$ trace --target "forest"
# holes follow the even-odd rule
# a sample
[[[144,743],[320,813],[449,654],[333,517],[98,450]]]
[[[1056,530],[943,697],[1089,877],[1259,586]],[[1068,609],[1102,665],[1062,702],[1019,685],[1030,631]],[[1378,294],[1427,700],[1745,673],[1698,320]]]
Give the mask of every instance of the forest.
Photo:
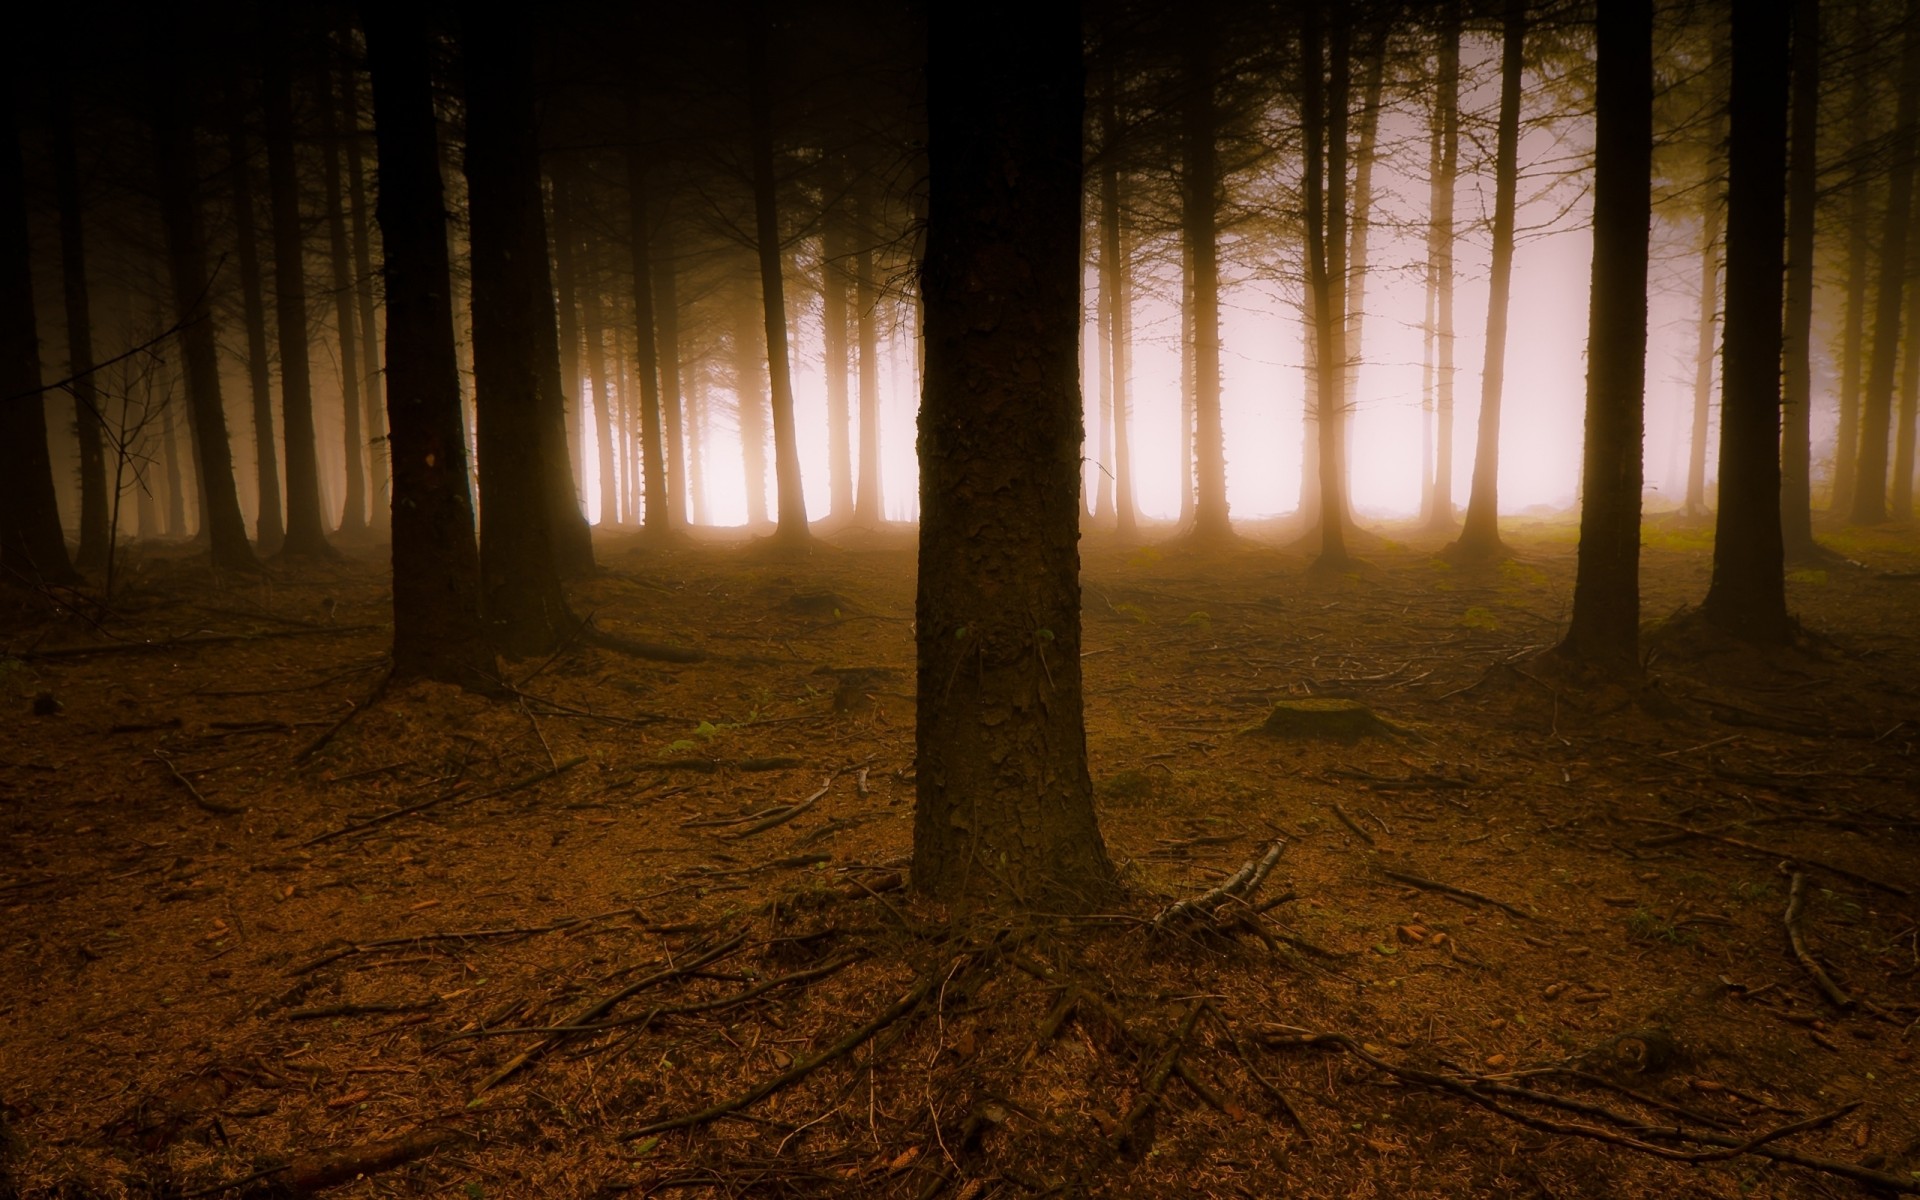
[[[352,1197],[1622,1197],[1920,1196],[1920,530],[1914,519],[1920,346],[1920,0],[973,0],[819,0],[134,6],[82,0],[14,15],[0,107],[0,1200]]]

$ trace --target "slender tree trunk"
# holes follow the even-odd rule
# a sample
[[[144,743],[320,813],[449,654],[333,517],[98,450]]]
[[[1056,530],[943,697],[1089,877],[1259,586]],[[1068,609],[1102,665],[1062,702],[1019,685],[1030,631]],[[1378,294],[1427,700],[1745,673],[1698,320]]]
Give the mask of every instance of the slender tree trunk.
[[[863,184],[857,194],[859,247],[855,257],[855,301],[858,348],[859,465],[853,522],[865,528],[877,528],[883,520],[879,443],[879,360],[876,307],[878,302],[871,244],[874,239],[870,207],[871,185]]]
[[[769,394],[775,452],[777,515],[776,539],[797,545],[810,539],[794,420],[784,287],[784,276],[773,162],[772,115],[769,50],[771,18],[764,5],[754,8],[754,57],[749,82],[753,195],[768,364]]]
[[[552,528],[548,474],[554,460],[565,461],[564,446],[546,445],[553,435],[541,394],[546,378],[557,380],[557,349],[540,168],[532,55],[521,20],[479,0],[470,0],[461,7],[462,42],[467,66],[465,173],[469,198],[474,359],[481,514],[479,555],[482,605],[493,644],[507,656],[549,655],[576,626],[562,589]]]
[[[704,484],[705,469],[704,454],[708,444],[707,423],[709,404],[701,374],[696,373],[692,378],[686,399],[685,421],[687,437],[686,457],[687,465],[687,487],[690,524],[703,526],[711,524]]]
[[[1849,520],[1855,524],[1874,524],[1887,520],[1889,432],[1903,297],[1906,282],[1916,151],[1920,144],[1920,6],[1920,0],[1907,0],[1902,26],[1902,72],[1891,160],[1891,185],[1882,236],[1873,346],[1862,407],[1860,441]]]
[[[1818,166],[1817,155],[1820,73],[1819,0],[1796,0],[1793,6],[1792,101],[1788,187],[1787,272],[1785,287],[1783,427],[1781,448],[1783,548],[1788,559],[1806,559],[1816,552],[1811,523],[1811,337],[1815,281],[1815,228]]]
[[[1079,381],[1081,174],[1081,28],[1077,5],[1035,6],[988,0],[985,7],[931,9],[929,88],[930,203],[922,274],[926,312],[927,377],[919,424],[922,470],[917,635],[917,792],[912,878],[919,891],[945,899],[1092,908],[1112,886],[1113,872],[1096,821],[1086,760],[1082,702],[1078,541],[1082,408]]]
[[[1893,456],[1894,463],[1891,484],[1890,516],[1894,521],[1911,521],[1913,511],[1914,440],[1916,429],[1916,407],[1920,405],[1920,303],[1916,295],[1910,294],[1904,312],[1906,328],[1903,342],[1899,402]],[[1908,253],[1910,289],[1915,286],[1912,281],[1920,279],[1920,239],[1909,238]]]
[[[673,524],[665,461],[655,305],[655,286],[645,164],[640,149],[629,148],[626,155],[630,202],[629,207],[634,287],[635,372],[638,376],[638,395],[640,407],[644,529],[651,539],[663,539],[671,533]],[[631,128],[638,129],[637,113]]]
[[[220,385],[216,329],[210,307],[205,245],[199,211],[199,178],[192,123],[184,108],[181,80],[169,79],[157,83],[158,110],[154,128],[157,171],[171,288],[178,321],[182,323],[181,341],[185,383],[194,440],[199,453],[206,504],[204,519],[213,563],[218,569],[257,571],[258,562],[248,541],[236,491]]]
[[[1717,280],[1720,254],[1721,206],[1717,197],[1707,197],[1704,208],[1701,253],[1701,275],[1689,461],[1684,512],[1690,516],[1702,516],[1708,510],[1705,501],[1706,466],[1712,391],[1716,321],[1719,305]]]
[[[1221,406],[1217,237],[1219,172],[1216,141],[1218,121],[1215,93],[1215,34],[1206,5],[1191,10],[1185,19],[1184,71],[1186,92],[1181,104],[1181,170],[1182,232],[1192,270],[1191,307],[1194,406],[1197,485],[1192,531],[1197,538],[1222,538],[1232,534],[1227,500]]]
[[[195,528],[188,523],[186,503],[185,472],[181,466],[180,441],[176,429],[174,396],[166,395],[163,401],[161,427],[163,460],[167,493],[166,536],[183,539],[193,536]]]
[[[1377,152],[1378,133],[1388,37],[1383,29],[1375,28],[1363,57],[1366,64],[1356,150],[1353,156],[1353,184],[1349,233],[1350,250],[1344,282],[1346,327],[1343,346],[1342,397],[1343,448],[1342,487],[1351,480],[1352,424],[1356,406],[1370,256],[1371,211],[1373,203],[1373,173]]]
[[[1122,226],[1120,174],[1115,159],[1120,136],[1115,81],[1109,69],[1103,90],[1102,131],[1111,152],[1103,155],[1100,169],[1101,301],[1110,312],[1105,372],[1111,383],[1112,404],[1114,499],[1116,532],[1124,541],[1137,537],[1138,512],[1133,489],[1130,432],[1129,354],[1131,335],[1131,301],[1128,247]]]
[[[230,82],[227,99],[231,182],[236,231],[236,247],[247,341],[247,365],[254,434],[258,502],[255,527],[258,549],[263,554],[278,553],[284,542],[281,487],[271,385],[266,308],[257,246],[251,160],[245,137],[244,97],[239,77]]]
[[[1183,239],[1182,266],[1182,336],[1180,418],[1177,440],[1181,496],[1178,521],[1180,529],[1189,530],[1195,528],[1196,506],[1196,480],[1195,451],[1197,348],[1194,327],[1194,270],[1192,252]]]
[[[1095,319],[1097,343],[1093,366],[1099,377],[1098,404],[1094,455],[1092,518],[1102,528],[1113,521],[1112,433],[1114,388],[1112,365],[1114,307],[1110,281],[1113,274],[1097,224],[1094,237],[1082,239],[1087,243],[1082,253],[1089,253],[1099,281]]]
[[[738,422],[743,454],[748,524],[750,528],[767,524],[766,402],[763,388],[766,357],[760,346],[762,331],[757,325],[753,310],[744,304],[737,307],[734,333],[735,373]]]
[[[1498,504],[1499,442],[1515,220],[1518,127],[1526,18],[1525,0],[1506,0],[1503,35],[1501,99],[1497,130],[1492,259],[1489,286],[1489,300],[1476,453],[1469,504],[1455,552],[1468,559],[1492,559],[1505,553],[1498,533]]]
[[[653,268],[660,399],[666,449],[667,529],[678,530],[686,527],[688,508],[688,459],[683,406],[677,280],[678,265],[671,237],[672,223],[662,214],[653,227],[656,250]]]
[[[359,114],[359,83],[352,61],[352,28],[343,26],[340,37],[347,56],[342,68],[343,123],[347,186],[355,275],[355,296],[361,352],[361,385],[364,408],[363,436],[367,447],[370,502],[368,516],[370,525],[377,528],[385,524],[388,513],[388,484],[390,469],[387,459],[380,343],[363,160],[363,137]]]
[[[1341,414],[1345,310],[1336,265],[1344,266],[1345,223],[1338,214],[1345,208],[1344,147],[1349,80],[1348,33],[1343,14],[1337,15],[1328,62],[1331,82],[1323,78],[1321,14],[1318,3],[1307,5],[1302,34],[1303,91],[1302,122],[1305,146],[1304,179],[1308,285],[1313,316],[1319,483],[1318,512],[1322,543],[1315,566],[1335,569],[1347,564],[1345,497],[1341,482],[1343,418]]]
[[[308,351],[303,236],[294,138],[289,33],[284,27],[274,29],[263,76],[263,98],[272,220],[277,334],[282,385],[282,420],[286,443],[287,529],[283,552],[293,555],[326,555],[328,551],[322,505]],[[276,20],[281,26],[288,18],[284,14]]]
[[[849,520],[854,504],[851,419],[848,390],[850,372],[847,262],[851,237],[843,164],[834,158],[826,185],[831,204],[823,214],[821,285],[831,515],[838,523]]]
[[[395,677],[427,677],[472,689],[486,687],[495,669],[480,615],[481,592],[454,341],[445,201],[438,162],[437,127],[430,76],[431,46],[426,8],[372,5],[365,9],[368,56],[372,76],[379,187],[376,212],[384,249],[387,397],[393,482],[392,539]]]
[[[1430,203],[1429,259],[1435,278],[1436,406],[1433,486],[1429,502],[1428,528],[1434,532],[1447,532],[1455,528],[1454,479],[1455,364],[1454,281],[1455,196],[1458,168],[1459,134],[1459,54],[1461,19],[1459,0],[1444,0],[1441,10],[1436,87],[1436,120],[1440,128],[1440,168],[1433,178]]]
[[[349,535],[364,533],[369,523],[366,493],[365,437],[362,430],[360,339],[355,315],[353,270],[343,194],[341,159],[342,149],[333,93],[333,74],[329,69],[320,73],[320,129],[323,159],[323,178],[339,358],[338,363],[342,397],[345,492],[340,532]]]
[[[80,580],[70,561],[60,519],[48,445],[32,281],[30,239],[23,160],[13,97],[13,80],[0,87],[0,575],[9,581],[37,579],[60,584]]]
[[[560,161],[552,169],[553,254],[561,379],[570,425],[569,447],[575,479],[583,478],[586,465],[584,395],[580,377],[580,340],[575,269],[577,238],[572,217],[572,188],[570,164]]]
[[[1751,641],[1780,644],[1791,636],[1792,624],[1786,608],[1780,506],[1779,425],[1780,420],[1786,158],[1790,23],[1787,9],[1761,5],[1738,5],[1732,11],[1732,81],[1730,101],[1729,168],[1719,503],[1717,507],[1713,577],[1702,611],[1714,624]]]
[[[94,377],[92,322],[86,268],[84,225],[77,166],[71,90],[65,77],[55,76],[52,85],[52,145],[59,228],[69,370],[79,451],[80,536],[75,565],[86,572],[105,569],[111,553],[104,422],[100,406],[102,402]]]
[[[1418,518],[1423,526],[1431,524],[1434,513],[1434,429],[1435,405],[1438,279],[1435,264],[1433,232],[1430,221],[1428,252],[1424,275],[1424,300],[1422,334],[1422,453]],[[1438,120],[1431,120],[1429,134],[1429,180],[1437,186],[1441,170],[1441,132]]]
[[[1624,672],[1638,672],[1639,558],[1643,469],[1643,424],[1648,303],[1647,290],[1653,131],[1653,12],[1651,0],[1610,0],[1598,8],[1594,222],[1580,543],[1572,616],[1561,654]]]
[[[1872,194],[1876,173],[1857,167],[1848,183],[1848,209],[1847,295],[1841,347],[1841,379],[1829,513],[1846,513],[1851,511],[1858,450],[1868,284],[1872,266],[1870,226]],[[1876,109],[1871,90],[1873,72],[1867,68],[1878,40],[1870,3],[1860,0],[1855,4],[1856,32],[1850,54],[1857,64],[1849,91],[1850,145],[1857,150],[1868,145],[1875,132]]]
[[[606,366],[598,255],[589,243],[581,242],[576,265],[585,340],[585,352],[582,362],[582,392],[591,390],[599,472],[600,524],[609,527],[619,524],[620,516],[615,442],[617,429],[613,416],[614,397],[610,374]]]

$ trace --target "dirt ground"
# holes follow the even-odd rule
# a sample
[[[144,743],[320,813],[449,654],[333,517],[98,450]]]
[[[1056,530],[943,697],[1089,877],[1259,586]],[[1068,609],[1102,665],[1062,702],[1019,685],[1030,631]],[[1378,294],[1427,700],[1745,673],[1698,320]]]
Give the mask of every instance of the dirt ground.
[[[577,610],[611,633],[704,651],[684,665],[583,647],[508,667],[514,692],[494,701],[434,685],[374,692],[384,673],[387,595],[378,550],[257,580],[213,580],[181,550],[148,553],[110,610],[9,593],[0,636],[0,1196],[403,1195],[486,1197],[825,1195],[892,1196],[1852,1196],[1920,1184],[1920,579],[1920,552],[1900,531],[1830,537],[1847,562],[1794,573],[1789,596],[1809,635],[1795,650],[1763,655],[1680,626],[1651,642],[1651,687],[1629,694],[1538,661],[1562,627],[1570,597],[1575,531],[1540,522],[1508,530],[1516,558],[1483,571],[1447,566],[1419,536],[1365,541],[1359,573],[1319,578],[1275,527],[1228,551],[1085,545],[1089,746],[1104,833],[1128,891],[1094,917],[953,918],[903,889],[912,811],[912,544],[906,533],[843,533],[797,561],[737,541],[652,552],[617,536],[601,540],[602,576],[573,588]],[[1660,618],[1705,594],[1710,534],[1658,522],[1647,530],[1645,612]],[[1386,727],[1353,742],[1249,734],[1279,699],[1360,700]],[[1153,919],[1279,846],[1258,895],[1203,920]]]

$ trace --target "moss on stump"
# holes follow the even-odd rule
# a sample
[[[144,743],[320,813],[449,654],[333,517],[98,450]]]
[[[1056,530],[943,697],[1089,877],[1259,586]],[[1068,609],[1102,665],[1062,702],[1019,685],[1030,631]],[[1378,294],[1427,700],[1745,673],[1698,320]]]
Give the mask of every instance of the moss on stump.
[[[1369,737],[1398,738],[1402,731],[1379,717],[1365,705],[1353,700],[1332,698],[1310,698],[1278,701],[1262,724],[1247,729],[1245,733],[1290,739],[1319,739],[1352,742]]]

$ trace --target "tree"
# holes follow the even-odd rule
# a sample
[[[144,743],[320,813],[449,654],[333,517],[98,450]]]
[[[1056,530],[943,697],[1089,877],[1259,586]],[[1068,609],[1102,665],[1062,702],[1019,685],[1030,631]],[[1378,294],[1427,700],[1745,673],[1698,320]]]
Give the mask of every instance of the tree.
[[[1780,507],[1779,426],[1783,337],[1783,260],[1790,24],[1786,10],[1764,5],[1738,5],[1733,9],[1726,254],[1726,298],[1722,350],[1723,399],[1720,444],[1720,501],[1717,512],[1712,581],[1701,610],[1708,620],[1737,635],[1761,643],[1781,643],[1792,635],[1792,622],[1786,609]]]
[[[1322,78],[1321,10],[1316,2],[1305,8],[1302,45],[1303,79],[1302,121],[1305,144],[1304,179],[1308,305],[1313,333],[1313,370],[1310,375],[1316,394],[1318,517],[1322,542],[1314,565],[1324,569],[1340,569],[1350,562],[1345,543],[1347,520],[1343,467],[1345,344],[1345,166],[1346,116],[1350,78],[1349,29],[1337,7],[1327,59],[1328,77]]]
[[[479,577],[453,333],[447,226],[430,70],[431,42],[423,8],[372,5],[365,10],[369,66],[372,79],[379,182],[376,215],[384,248],[383,271],[387,301],[387,396],[390,456],[393,470],[392,543],[395,678],[423,677],[470,688],[485,687],[495,668],[481,622]]]
[[[879,422],[877,308],[879,299],[874,270],[871,232],[866,227],[873,216],[870,187],[857,192],[858,220],[862,227],[854,268],[855,284],[856,334],[858,345],[858,397],[859,424],[858,477],[854,506],[854,523],[869,528],[877,527],[883,520],[879,449]]]
[[[1577,573],[1570,628],[1558,651],[1568,657],[1622,671],[1638,670],[1639,558],[1643,464],[1643,418],[1648,305],[1647,291],[1653,131],[1652,0],[1610,0],[1597,8],[1597,71],[1592,274],[1587,355],[1586,431]]]
[[[1428,252],[1434,292],[1434,337],[1436,344],[1436,421],[1434,471],[1428,507],[1428,528],[1436,532],[1450,531],[1456,526],[1453,493],[1453,447],[1455,371],[1453,242],[1459,138],[1459,49],[1461,30],[1459,0],[1445,0],[1441,7],[1435,90],[1435,120],[1439,128],[1437,167],[1432,178]]]
[[[1196,483],[1192,531],[1197,538],[1223,538],[1232,534],[1226,486],[1220,376],[1218,237],[1219,172],[1217,139],[1219,116],[1216,100],[1216,15],[1209,0],[1194,7],[1183,19],[1185,91],[1181,101],[1181,229],[1189,270],[1186,319],[1190,325]]]
[[[1815,210],[1817,201],[1820,41],[1818,0],[1795,0],[1793,7],[1791,128],[1789,137],[1787,259],[1785,288],[1783,425],[1781,445],[1783,550],[1789,560],[1804,560],[1816,556],[1811,514],[1811,343],[1815,280]]]
[[[261,553],[277,553],[284,540],[281,491],[269,368],[264,294],[257,245],[250,159],[246,140],[242,83],[237,75],[229,81],[226,98],[230,185],[235,221],[238,272],[242,296],[242,312],[247,340],[247,364],[254,432],[258,502],[255,527],[257,544]]]
[[[1099,162],[1100,214],[1100,301],[1109,335],[1102,377],[1111,381],[1115,530],[1121,539],[1130,540],[1137,535],[1138,512],[1134,496],[1131,455],[1129,366],[1132,329],[1129,277],[1129,250],[1121,216],[1121,182],[1118,164],[1119,126],[1116,80],[1109,65],[1102,89],[1101,128],[1105,143]]]
[[[55,79],[52,108],[54,177],[59,221],[63,290],[70,376],[79,449],[81,497],[80,538],[74,565],[93,572],[105,568],[112,552],[105,458],[105,428],[93,372],[92,323],[87,276],[83,211],[79,182],[70,86],[64,77]]]
[[[1498,530],[1499,430],[1503,388],[1516,207],[1518,130],[1527,17],[1525,0],[1506,0],[1503,21],[1501,92],[1496,138],[1495,189],[1487,324],[1476,451],[1469,503],[1460,535],[1451,549],[1462,558],[1488,560],[1504,554]]]
[[[1097,827],[1085,754],[1077,549],[1083,409],[1079,378],[1082,67],[1079,6],[990,1],[974,6],[934,6],[929,17],[929,179],[925,255],[921,266],[926,372],[919,422],[922,518],[917,606],[917,788],[912,875],[916,888],[935,897],[1090,906],[1111,885],[1112,869]]]
[[[655,311],[655,284],[650,246],[652,226],[649,213],[648,168],[643,149],[630,145],[625,155],[629,193],[630,239],[634,303],[635,352],[633,363],[638,379],[641,427],[642,480],[644,484],[643,529],[655,541],[668,537],[672,527],[664,454]],[[630,120],[631,134],[638,135],[638,120]]]
[[[344,202],[342,174],[342,143],[336,115],[331,69],[321,71],[319,81],[319,130],[322,143],[324,200],[338,348],[338,372],[342,395],[343,458],[345,465],[345,499],[340,526],[343,533],[364,533],[368,525],[365,437],[362,432],[360,341],[354,299],[353,267]]]

